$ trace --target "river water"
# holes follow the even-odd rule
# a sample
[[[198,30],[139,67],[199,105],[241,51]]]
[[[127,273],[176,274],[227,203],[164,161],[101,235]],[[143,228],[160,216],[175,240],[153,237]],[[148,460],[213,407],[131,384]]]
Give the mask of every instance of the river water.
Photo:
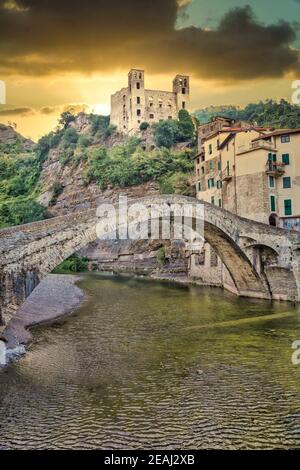
[[[144,279],[96,274],[88,274],[79,284],[89,295],[88,299],[72,316],[50,326],[39,327],[33,331],[34,341],[26,356],[0,373],[0,448],[19,449],[136,449],[200,449],[205,448],[246,449],[291,448],[300,447],[300,366],[291,365],[292,342],[300,338],[300,309],[294,309],[288,304],[236,298],[220,290],[191,286],[187,287]]]

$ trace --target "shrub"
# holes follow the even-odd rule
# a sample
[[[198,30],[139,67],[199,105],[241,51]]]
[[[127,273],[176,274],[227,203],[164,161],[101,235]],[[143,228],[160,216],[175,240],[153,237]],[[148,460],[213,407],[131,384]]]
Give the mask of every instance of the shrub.
[[[150,125],[148,122],[142,122],[140,125],[140,130],[143,131],[148,129]]]
[[[160,192],[163,194],[178,194],[193,197],[197,194],[196,193],[195,186],[191,184],[190,180],[189,175],[181,172],[178,172],[173,174],[162,177],[159,181]]]
[[[80,135],[78,140],[78,144],[80,147],[84,147],[85,148],[91,145],[92,141],[91,143],[91,138],[83,134],[81,135]]]
[[[0,227],[19,225],[28,223],[39,220],[42,220],[49,217],[49,215],[46,208],[31,198],[26,200],[17,200],[0,204]]]
[[[60,274],[60,273],[73,272],[73,273],[78,272],[86,271],[88,266],[89,259],[85,257],[78,256],[77,254],[73,254],[53,270],[53,273]]]
[[[165,248],[163,245],[162,247],[160,247],[157,253],[157,260],[159,264],[164,265],[167,263],[166,253]]]
[[[49,203],[49,206],[54,206],[56,203],[59,196],[63,192],[64,188],[61,183],[57,182],[55,182],[52,188],[52,195],[51,199]]]
[[[63,142],[64,148],[66,148],[73,144],[76,144],[78,140],[79,137],[75,129],[73,128],[68,128],[64,133],[63,138]]]

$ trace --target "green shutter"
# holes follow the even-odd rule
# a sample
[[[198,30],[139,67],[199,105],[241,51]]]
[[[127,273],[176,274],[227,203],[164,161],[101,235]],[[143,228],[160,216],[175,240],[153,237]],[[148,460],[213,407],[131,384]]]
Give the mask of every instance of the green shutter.
[[[219,206],[221,209],[222,205],[222,200],[223,199],[219,198]]]
[[[292,214],[292,200],[290,199],[286,199],[288,200],[284,200],[284,210],[285,216],[291,216]]]
[[[275,196],[271,195],[270,197],[271,207],[271,212],[276,212],[276,203]]]
[[[211,204],[214,204],[214,196],[212,196],[211,199]]]
[[[285,165],[289,165],[290,163],[290,161],[289,154],[283,154],[282,157],[282,161]]]

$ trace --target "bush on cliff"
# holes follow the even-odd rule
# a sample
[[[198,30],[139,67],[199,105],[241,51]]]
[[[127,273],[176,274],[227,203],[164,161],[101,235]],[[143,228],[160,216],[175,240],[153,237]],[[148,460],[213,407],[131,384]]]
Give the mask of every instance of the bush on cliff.
[[[49,217],[49,215],[46,208],[31,198],[27,199],[18,199],[1,203],[0,204],[0,228],[24,224],[33,222],[38,220],[42,220]]]
[[[151,180],[158,181],[162,176],[169,175],[177,172],[188,173],[192,171],[193,165],[188,151],[177,152],[164,148],[149,152],[142,150],[139,140],[135,138],[130,138],[126,144],[116,146],[112,149],[108,149],[104,147],[92,150],[88,158],[87,164],[87,168],[84,175],[86,183],[97,182],[102,189],[104,189],[109,186],[117,186],[122,187],[131,186],[147,182]]]
[[[154,137],[157,146],[160,147],[170,148],[177,143],[190,141],[193,145],[195,143],[195,139],[196,133],[194,124],[192,119],[188,111],[184,110],[179,110],[179,120],[167,120],[159,122],[155,127]]]

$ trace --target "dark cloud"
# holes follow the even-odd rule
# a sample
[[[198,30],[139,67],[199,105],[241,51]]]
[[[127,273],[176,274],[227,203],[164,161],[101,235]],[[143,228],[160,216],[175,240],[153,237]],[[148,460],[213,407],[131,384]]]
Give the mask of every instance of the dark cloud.
[[[0,116],[17,116],[22,115],[20,116],[31,115],[35,113],[35,112],[32,108],[26,107],[19,107],[21,108],[5,109],[1,109],[0,112]]]
[[[0,75],[5,76],[10,74],[43,75],[60,72],[80,72],[85,73],[110,71],[133,67],[145,68],[149,72],[190,73],[203,78],[214,78],[224,80],[234,80],[275,77],[281,77],[290,72],[300,72],[299,59],[299,51],[290,47],[297,36],[293,26],[283,21],[275,25],[263,25],[256,20],[250,7],[237,8],[228,12],[214,31],[195,27],[175,29],[176,20],[181,10],[187,2],[183,0],[87,0],[14,0],[0,0]]]

